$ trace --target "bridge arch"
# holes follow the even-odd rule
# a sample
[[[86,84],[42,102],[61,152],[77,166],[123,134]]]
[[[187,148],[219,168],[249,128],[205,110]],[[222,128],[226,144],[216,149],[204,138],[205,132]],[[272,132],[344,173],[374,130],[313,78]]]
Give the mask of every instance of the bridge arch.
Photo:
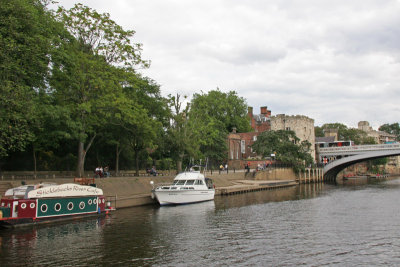
[[[400,155],[400,149],[393,149],[395,150],[390,150],[372,151],[365,153],[341,158],[332,162],[324,166],[324,176],[325,180],[330,181],[335,181],[338,173],[344,169],[354,164],[368,160]]]

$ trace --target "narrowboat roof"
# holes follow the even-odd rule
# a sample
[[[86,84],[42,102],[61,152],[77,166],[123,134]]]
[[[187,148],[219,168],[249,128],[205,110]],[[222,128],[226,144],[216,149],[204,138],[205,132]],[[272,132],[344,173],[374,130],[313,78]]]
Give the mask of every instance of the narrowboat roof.
[[[29,199],[44,198],[69,197],[88,196],[98,196],[103,195],[103,190],[95,187],[81,185],[70,183],[58,185],[54,184],[26,185],[10,189],[6,191],[5,195],[6,197],[23,198]]]

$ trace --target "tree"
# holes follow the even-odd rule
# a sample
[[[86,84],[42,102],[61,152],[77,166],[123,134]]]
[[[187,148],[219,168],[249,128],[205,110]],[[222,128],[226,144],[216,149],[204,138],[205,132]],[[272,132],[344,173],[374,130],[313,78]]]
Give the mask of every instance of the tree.
[[[189,122],[199,139],[200,149],[203,156],[213,161],[220,161],[226,159],[227,149],[226,139],[229,132],[236,128],[238,132],[247,132],[252,130],[247,115],[247,105],[244,98],[239,97],[236,92],[232,91],[225,93],[222,92],[218,89],[207,92],[209,93],[194,94],[191,104],[191,108],[189,114]]]
[[[198,137],[196,134],[197,132],[192,128],[194,124],[189,123],[190,117],[188,116],[190,108],[190,104],[188,102],[183,110],[181,105],[185,104],[181,101],[181,97],[178,93],[176,96],[169,95],[168,99],[169,101],[168,103],[171,110],[170,124],[167,130],[167,138],[168,148],[167,148],[170,152],[171,157],[172,157],[176,164],[176,168],[178,173],[182,171],[182,163],[185,155],[194,156],[198,156],[199,150]]]
[[[322,137],[326,136],[324,134],[323,128],[318,126],[315,126],[314,129],[315,133],[315,137]]]
[[[399,123],[395,123],[391,124],[386,124],[382,125],[379,127],[379,131],[383,131],[387,133],[392,134],[396,136],[396,140],[399,141],[400,141],[400,128]]]
[[[296,136],[294,131],[279,130],[277,131],[267,131],[260,134],[257,138],[252,147],[256,153],[265,157],[270,157],[271,154],[275,154],[276,159],[281,162],[287,164],[291,164],[295,172],[297,172],[303,169],[305,164],[308,165],[313,163],[313,160],[310,154],[310,149],[311,145],[308,141],[304,141],[300,142],[300,139]]]
[[[119,104],[125,101],[122,88],[130,85],[126,78],[126,73],[135,73],[135,67],[148,67],[148,63],[141,58],[141,44],[131,44],[130,38],[134,36],[134,31],[125,31],[110,18],[109,14],[100,14],[90,8],[77,3],[72,9],[66,10],[60,7],[58,11],[58,19],[62,22],[73,37],[66,40],[52,69],[53,77],[52,84],[56,90],[60,105],[67,106],[71,111],[71,133],[78,141],[78,153],[77,176],[83,176],[85,157],[97,134],[97,129],[106,123],[110,113],[122,108]]]
[[[353,128],[349,128],[345,125],[340,123],[329,123],[321,126],[322,130],[331,129],[337,129],[338,131],[338,139],[344,141],[349,141],[349,140],[353,141],[355,145],[366,144],[372,144],[377,143],[373,140],[374,139],[367,136],[367,133],[361,130]]]
[[[50,13],[46,8],[44,2],[37,0],[2,0],[0,6],[0,103],[1,107],[0,112],[0,156],[7,156],[10,151],[23,151],[28,143],[35,137],[31,127],[31,121],[35,117],[34,100],[38,91],[45,88],[51,52],[55,34],[56,24]]]

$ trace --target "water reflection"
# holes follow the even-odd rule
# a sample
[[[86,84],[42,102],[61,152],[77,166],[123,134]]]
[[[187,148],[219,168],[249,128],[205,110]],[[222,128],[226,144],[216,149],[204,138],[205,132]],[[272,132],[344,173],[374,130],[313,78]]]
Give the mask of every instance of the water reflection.
[[[78,264],[81,257],[81,253],[88,247],[94,247],[99,246],[102,242],[101,235],[97,234],[93,235],[94,232],[101,232],[105,225],[110,222],[110,217],[106,217],[85,219],[54,224],[44,225],[29,226],[13,229],[1,229],[0,236],[1,266],[23,266],[30,265],[33,261],[35,265],[48,266],[54,266],[54,263],[64,261],[66,257],[71,265]],[[90,235],[90,239],[86,238]]]
[[[304,184],[296,186],[272,190],[266,191],[261,191],[242,194],[231,195],[227,196],[216,196],[214,201],[217,209],[225,209],[235,207],[239,207],[251,205],[261,204],[271,202],[278,202],[294,200],[317,197],[322,191],[328,188],[334,187],[335,186],[320,183],[318,184]]]
[[[118,210],[109,217],[100,219],[90,219],[60,224],[5,231],[0,231],[0,266],[149,266],[289,266],[304,265],[308,266],[335,265],[339,266],[358,265],[398,265],[400,258],[396,253],[400,248],[400,217],[398,202],[400,191],[400,180],[393,181],[358,183],[344,183],[340,185],[316,184],[308,184],[281,189],[226,196],[218,196],[212,201],[191,205],[164,207],[148,206]]]

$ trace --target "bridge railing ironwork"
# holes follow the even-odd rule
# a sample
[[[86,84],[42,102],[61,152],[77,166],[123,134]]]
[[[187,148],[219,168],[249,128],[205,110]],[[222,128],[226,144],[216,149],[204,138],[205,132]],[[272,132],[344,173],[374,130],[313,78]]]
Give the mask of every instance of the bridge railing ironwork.
[[[345,151],[349,152],[350,151],[354,152],[361,151],[359,152],[366,151],[374,151],[383,150],[400,149],[400,144],[396,143],[398,144],[389,144],[369,145],[361,145],[349,146],[335,147],[319,148],[319,153],[330,152],[334,152]]]

